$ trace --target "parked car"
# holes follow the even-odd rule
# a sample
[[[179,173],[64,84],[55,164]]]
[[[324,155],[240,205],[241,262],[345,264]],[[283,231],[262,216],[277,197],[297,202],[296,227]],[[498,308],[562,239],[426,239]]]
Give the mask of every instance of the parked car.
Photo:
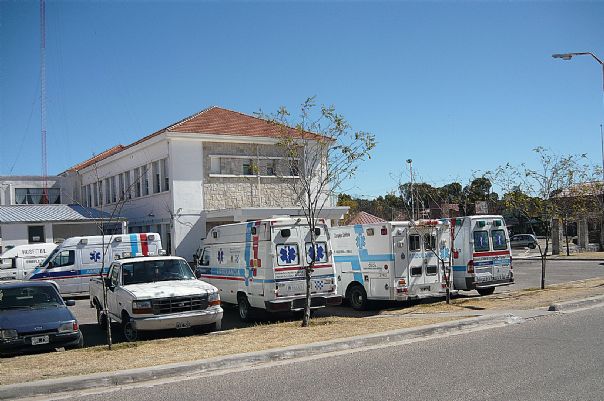
[[[531,234],[516,234],[511,237],[510,242],[510,246],[513,248],[521,248],[528,247],[531,249],[535,249],[537,245],[537,240],[535,236]]]
[[[5,281],[0,283],[0,353],[8,354],[41,349],[50,350],[63,347],[66,349],[83,347],[83,337],[76,319],[68,307],[75,305],[75,301],[69,300],[65,302],[59,294],[56,285],[52,282]]]

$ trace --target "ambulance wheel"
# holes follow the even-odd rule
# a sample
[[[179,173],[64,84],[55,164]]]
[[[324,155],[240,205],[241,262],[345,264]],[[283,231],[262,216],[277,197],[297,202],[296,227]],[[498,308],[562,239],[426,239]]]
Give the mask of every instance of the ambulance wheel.
[[[353,309],[358,310],[364,310],[368,307],[367,295],[365,289],[361,286],[357,284],[351,287],[348,292],[348,300]]]
[[[253,320],[253,311],[251,306],[245,294],[238,294],[237,298],[238,304],[238,310],[240,319],[245,322],[249,322]]]
[[[485,296],[493,294],[495,290],[495,287],[491,287],[487,288],[478,288],[477,291],[481,296]]]

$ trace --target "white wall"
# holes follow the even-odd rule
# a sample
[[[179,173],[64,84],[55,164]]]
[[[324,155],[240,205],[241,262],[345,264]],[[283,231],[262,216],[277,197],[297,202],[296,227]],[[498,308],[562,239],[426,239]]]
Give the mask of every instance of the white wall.
[[[203,142],[198,140],[180,139],[172,138],[169,143],[170,157],[170,169],[173,178],[172,185],[174,218],[173,223],[173,242],[176,246],[175,254],[192,261],[192,256],[200,245],[200,239],[205,237],[205,220],[201,216],[203,205],[202,185],[203,181]]]

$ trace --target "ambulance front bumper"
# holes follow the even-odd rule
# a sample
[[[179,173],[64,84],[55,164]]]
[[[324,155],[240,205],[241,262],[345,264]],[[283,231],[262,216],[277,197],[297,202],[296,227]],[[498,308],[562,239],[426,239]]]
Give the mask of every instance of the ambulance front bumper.
[[[278,299],[269,301],[265,301],[265,307],[267,311],[272,312],[295,311],[303,310],[305,306],[305,297],[300,298],[294,298]],[[311,298],[311,309],[316,309],[328,306],[334,306],[342,304],[342,296],[335,294],[326,294],[324,295],[313,295]]]

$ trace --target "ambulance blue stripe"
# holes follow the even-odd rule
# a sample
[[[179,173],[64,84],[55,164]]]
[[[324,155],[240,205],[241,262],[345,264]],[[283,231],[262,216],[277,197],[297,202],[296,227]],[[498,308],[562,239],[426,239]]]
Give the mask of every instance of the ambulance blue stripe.
[[[136,234],[130,234],[131,250],[132,257],[136,256],[136,255],[138,252],[138,235]]]
[[[455,271],[464,271],[465,273],[466,269],[466,266],[464,265],[453,265],[452,270]]]

